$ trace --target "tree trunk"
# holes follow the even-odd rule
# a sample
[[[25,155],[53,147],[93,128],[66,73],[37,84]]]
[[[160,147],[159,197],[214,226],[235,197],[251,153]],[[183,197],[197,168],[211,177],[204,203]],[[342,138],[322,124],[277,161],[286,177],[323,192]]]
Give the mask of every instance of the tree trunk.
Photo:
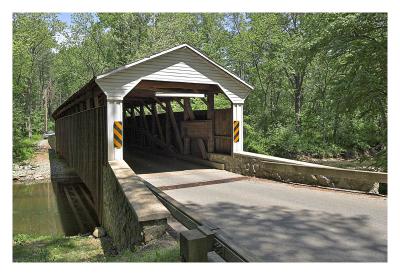
[[[296,132],[300,133],[301,131],[301,113],[302,105],[303,93],[302,88],[303,76],[298,74],[297,73],[294,77],[295,91],[295,96],[294,100],[295,108],[295,124]]]
[[[27,108],[27,130],[29,139],[33,138],[32,137],[32,123],[31,119],[32,109],[32,88],[33,82],[32,84],[32,79],[29,79],[29,83],[27,101],[26,100]]]
[[[49,90],[45,89],[44,94],[44,105],[45,121],[45,132],[49,131],[48,130],[48,91]]]

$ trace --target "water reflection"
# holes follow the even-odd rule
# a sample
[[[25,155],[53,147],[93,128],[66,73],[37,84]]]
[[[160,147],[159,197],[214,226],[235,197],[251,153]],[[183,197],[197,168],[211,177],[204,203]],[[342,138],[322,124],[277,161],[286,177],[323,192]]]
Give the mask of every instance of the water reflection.
[[[51,180],[26,182],[23,184],[13,184],[13,234],[23,233],[37,235],[66,235],[68,236],[93,232],[93,227],[99,224],[96,213],[92,206],[92,199],[88,190],[80,180],[66,164],[63,160],[57,157],[53,150],[49,150],[49,158],[51,169]]]
[[[13,184],[13,234],[22,233],[40,235],[75,235],[79,233],[79,228],[67,201],[61,196],[59,188],[55,188],[50,180],[38,183],[33,181],[32,184]]]

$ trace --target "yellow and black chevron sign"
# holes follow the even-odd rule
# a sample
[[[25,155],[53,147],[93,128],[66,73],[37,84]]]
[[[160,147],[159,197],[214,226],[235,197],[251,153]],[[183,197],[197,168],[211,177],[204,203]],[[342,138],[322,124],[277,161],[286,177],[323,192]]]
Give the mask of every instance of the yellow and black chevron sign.
[[[235,143],[239,142],[239,121],[235,121],[237,120],[233,121],[233,133],[234,141]]]
[[[123,138],[122,135],[123,131],[122,122],[120,121],[114,121],[113,131],[114,135],[114,147],[118,149],[122,147],[123,142]]]

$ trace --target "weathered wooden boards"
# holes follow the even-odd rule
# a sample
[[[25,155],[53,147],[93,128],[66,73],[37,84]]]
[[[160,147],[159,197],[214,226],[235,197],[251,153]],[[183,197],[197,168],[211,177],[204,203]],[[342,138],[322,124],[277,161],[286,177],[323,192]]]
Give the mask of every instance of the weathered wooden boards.
[[[169,117],[175,137],[176,142],[180,153],[183,153],[183,144],[180,133],[174,113],[172,109],[171,103],[168,100],[166,103],[167,113]]]
[[[61,117],[84,111],[104,105],[105,101],[105,96],[102,91],[93,80],[91,80],[75,94],[71,96],[70,100],[65,101],[53,114],[53,117],[55,120]]]
[[[107,159],[107,155],[106,117],[106,108],[104,106],[62,117],[56,120],[56,143],[57,153],[61,155],[76,172],[88,188],[93,197],[95,209],[101,221],[102,205],[102,169],[103,165]]]
[[[144,101],[139,105],[135,106],[127,104],[127,110],[130,110],[132,118],[127,119],[128,124],[124,127],[136,129],[134,131],[130,130],[131,135],[127,140],[133,141],[132,145],[155,148],[156,145],[159,149],[186,155],[190,154],[198,156],[204,159],[208,159],[208,153],[214,152],[231,154],[232,150],[232,135],[231,131],[232,123],[232,109],[214,110],[214,94],[208,94],[206,99],[202,99],[207,106],[207,110],[195,111],[192,109],[189,98],[165,100],[161,101],[157,98],[154,98],[156,103],[148,104]],[[172,105],[172,101],[177,102],[182,108],[184,112],[173,112]],[[160,109],[165,112],[159,113]]]
[[[215,142],[215,152],[225,154],[231,154],[232,150],[232,109],[220,109],[215,111],[214,116]]]
[[[206,137],[208,140],[213,139],[212,126],[212,120],[200,121],[196,121],[195,115],[191,107],[190,99],[185,97],[183,106],[184,110],[186,121],[182,122],[181,125],[182,129],[182,133],[186,133],[183,136],[186,142],[190,142],[190,138],[194,138],[200,151],[201,155],[203,159],[208,159],[207,150],[204,144],[203,138]],[[201,130],[206,133],[201,136]]]

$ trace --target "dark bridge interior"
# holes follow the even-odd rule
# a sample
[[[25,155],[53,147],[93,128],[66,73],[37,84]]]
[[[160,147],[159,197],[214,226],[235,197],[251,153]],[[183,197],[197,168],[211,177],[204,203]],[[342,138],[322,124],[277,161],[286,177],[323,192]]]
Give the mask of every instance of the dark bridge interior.
[[[136,147],[154,152],[189,155],[208,160],[208,154],[213,152],[227,154],[231,154],[232,150],[232,109],[214,109],[214,96],[221,92],[218,86],[213,85],[149,81],[141,81],[124,99],[124,154],[129,155],[132,149]],[[190,98],[200,98],[206,110],[193,110]]]

